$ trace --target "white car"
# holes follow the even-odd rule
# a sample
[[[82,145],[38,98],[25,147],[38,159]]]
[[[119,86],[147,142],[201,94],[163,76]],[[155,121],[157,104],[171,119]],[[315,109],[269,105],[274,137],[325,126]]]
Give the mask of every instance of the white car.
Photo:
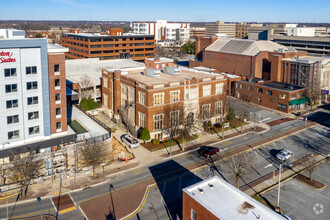
[[[131,148],[135,148],[139,146],[139,143],[137,139],[132,136],[128,134],[124,135],[121,137],[122,141],[126,144]]]
[[[293,152],[292,152],[288,150],[282,150],[275,156],[280,160],[286,160],[290,159],[293,155]]]

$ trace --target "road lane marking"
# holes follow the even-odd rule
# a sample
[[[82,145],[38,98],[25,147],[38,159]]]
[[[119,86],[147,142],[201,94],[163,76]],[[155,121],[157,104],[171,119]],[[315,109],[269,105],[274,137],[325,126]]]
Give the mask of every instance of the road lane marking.
[[[184,155],[176,157],[174,158],[187,158],[192,156],[189,154],[185,154],[187,155]]]
[[[227,140],[227,142],[226,140],[223,144],[222,142],[221,145],[227,146],[232,144],[232,142],[231,142]]]
[[[137,175],[138,175],[141,169],[141,166],[136,172],[132,170],[132,172],[136,174]]]
[[[59,195],[60,194],[59,190],[58,192],[54,192],[54,195]]]
[[[73,206],[72,207],[59,211],[59,214],[63,214],[74,210],[77,208],[74,206]]]
[[[18,192],[15,193],[1,197],[0,196],[0,200],[3,199],[9,198],[18,194],[20,193]]]
[[[289,129],[284,131],[277,134],[276,135],[279,135],[290,131],[298,128],[302,128],[302,130],[297,131],[291,134],[286,135],[282,137],[269,142],[267,142],[264,144],[259,145],[246,151],[233,155],[236,156],[242,153],[247,153],[273,143],[282,139],[287,138],[305,130],[317,127],[318,125],[319,124],[315,124],[311,126],[306,128],[305,125],[300,126]],[[149,181],[155,178],[151,178],[144,180],[115,190],[111,192],[113,193],[139,184]],[[110,194],[109,192],[96,196],[79,202],[77,203],[80,204],[85,203],[91,200],[96,199],[103,196]],[[272,135],[272,136],[261,139],[247,145],[252,145],[258,142],[269,139],[270,138],[275,135]],[[194,169],[194,171],[197,171],[206,168],[203,166],[199,167],[198,169]],[[246,146],[248,146],[244,144],[243,146],[238,147],[232,150],[236,150]],[[222,162],[222,160],[219,160],[214,162],[216,163],[214,164]],[[184,168],[195,165],[196,164],[193,164],[183,167]],[[165,173],[167,174],[160,175],[159,177],[164,176],[162,175],[167,175],[170,173]],[[228,159],[231,158],[230,156]]]
[[[56,207],[52,198],[50,198],[50,200],[52,204],[54,207],[55,212],[57,212],[57,207]]]
[[[273,165],[274,164],[269,164],[264,167],[265,169],[269,167],[272,167]]]

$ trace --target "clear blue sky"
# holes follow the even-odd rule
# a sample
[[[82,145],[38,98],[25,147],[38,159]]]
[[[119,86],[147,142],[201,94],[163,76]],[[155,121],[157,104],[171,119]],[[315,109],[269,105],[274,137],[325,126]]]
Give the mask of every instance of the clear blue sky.
[[[274,22],[321,22],[330,23],[330,0],[227,0],[164,0],[162,1],[156,0],[57,0],[1,0],[0,9],[0,20],[7,20],[15,19],[20,20],[101,20],[114,21],[123,20],[127,21],[164,19],[174,21],[213,21],[220,20],[237,22],[241,21]]]

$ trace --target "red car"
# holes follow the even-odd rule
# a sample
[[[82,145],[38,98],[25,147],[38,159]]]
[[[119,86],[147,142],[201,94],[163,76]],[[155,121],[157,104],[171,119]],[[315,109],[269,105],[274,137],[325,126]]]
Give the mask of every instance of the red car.
[[[211,155],[218,154],[219,152],[219,148],[215,147],[206,146],[202,146],[198,151],[198,153],[202,156],[206,157],[210,157]]]

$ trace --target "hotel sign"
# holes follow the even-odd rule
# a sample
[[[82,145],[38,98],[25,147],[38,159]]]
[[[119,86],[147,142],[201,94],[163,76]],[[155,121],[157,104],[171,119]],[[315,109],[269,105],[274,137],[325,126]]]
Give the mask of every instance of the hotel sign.
[[[10,52],[0,51],[0,64],[5,63],[9,63],[16,62],[16,59],[11,57],[14,55],[12,54],[14,53]]]

